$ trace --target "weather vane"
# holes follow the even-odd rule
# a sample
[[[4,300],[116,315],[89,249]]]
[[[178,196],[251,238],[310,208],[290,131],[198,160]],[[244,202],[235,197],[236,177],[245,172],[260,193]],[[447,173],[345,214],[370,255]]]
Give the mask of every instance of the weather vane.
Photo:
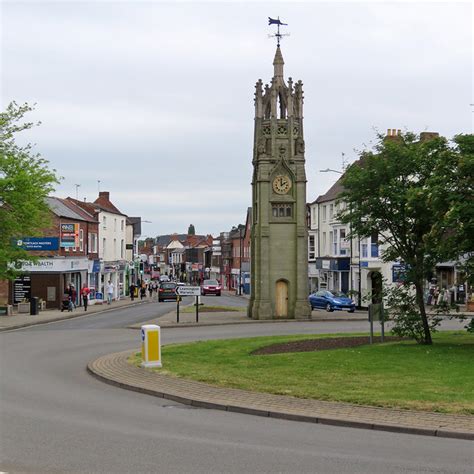
[[[279,48],[280,44],[280,39],[284,36],[290,36],[290,34],[284,34],[280,33],[280,26],[286,26],[289,24],[282,23],[279,18],[275,19],[268,17],[268,23],[269,25],[276,24],[277,26],[277,33],[272,35],[268,35],[268,37],[276,37],[277,39],[277,45]]]

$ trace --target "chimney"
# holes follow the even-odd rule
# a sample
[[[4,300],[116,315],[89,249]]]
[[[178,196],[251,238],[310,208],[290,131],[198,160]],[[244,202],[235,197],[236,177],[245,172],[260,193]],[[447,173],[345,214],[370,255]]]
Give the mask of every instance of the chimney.
[[[387,129],[387,133],[385,139],[386,140],[399,140],[401,135],[401,130],[399,129]]]
[[[108,191],[100,191],[99,194],[99,198],[102,197],[107,198],[105,199],[109,200],[110,194]]]

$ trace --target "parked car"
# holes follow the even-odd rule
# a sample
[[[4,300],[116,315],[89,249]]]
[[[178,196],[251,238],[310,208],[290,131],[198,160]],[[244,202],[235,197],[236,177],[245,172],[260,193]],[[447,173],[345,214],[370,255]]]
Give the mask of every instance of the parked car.
[[[325,309],[329,312],[336,310],[346,310],[352,314],[355,310],[355,304],[353,300],[343,293],[336,291],[332,291],[322,290],[314,293],[309,296],[309,302],[311,306],[311,309],[317,308],[321,308]]]
[[[160,275],[159,280],[161,282],[166,282],[170,281],[170,279],[168,275]]]
[[[209,279],[210,280],[204,280],[202,285],[201,288],[201,293],[202,295],[213,294],[217,296],[221,296],[221,286],[217,280],[213,280]]]
[[[161,282],[158,289],[158,301],[161,302],[167,299],[171,299],[175,300],[177,299],[177,295],[176,290],[177,286],[176,283],[168,281],[164,281],[166,282]]]

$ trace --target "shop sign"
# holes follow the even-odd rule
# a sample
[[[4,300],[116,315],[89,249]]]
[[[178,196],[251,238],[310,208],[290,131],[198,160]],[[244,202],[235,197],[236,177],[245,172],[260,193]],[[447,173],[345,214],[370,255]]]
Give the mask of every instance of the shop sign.
[[[392,281],[393,283],[397,283],[404,282],[406,279],[406,275],[407,269],[405,265],[406,264],[394,264],[392,267]]]
[[[60,226],[61,244],[60,246],[64,248],[70,248],[79,247],[79,224],[63,223]]]
[[[70,272],[88,270],[88,266],[89,260],[86,258],[60,258],[56,259],[52,258],[50,259],[40,259],[34,262],[23,262],[20,270],[28,272]]]
[[[59,237],[23,237],[25,238],[15,240],[15,245],[25,250],[31,251],[44,250],[59,250]]]
[[[23,276],[16,278],[13,282],[13,304],[17,304],[25,299],[29,300],[31,297],[31,276]]]
[[[322,260],[322,269],[330,269],[330,260]]]
[[[361,266],[359,267],[368,267],[368,261],[360,261],[359,265]]]
[[[89,260],[88,263],[88,273],[99,273],[100,271],[100,260],[96,259],[97,260]]]

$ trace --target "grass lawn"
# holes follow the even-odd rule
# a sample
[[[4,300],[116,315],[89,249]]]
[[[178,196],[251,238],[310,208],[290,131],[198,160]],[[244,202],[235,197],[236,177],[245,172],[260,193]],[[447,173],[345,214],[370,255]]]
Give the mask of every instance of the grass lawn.
[[[234,312],[232,311],[239,312],[246,312],[246,307],[224,306],[200,305],[199,308],[199,312]],[[186,313],[195,313],[196,311],[195,305],[183,307],[179,312]]]
[[[267,345],[287,341],[331,337],[327,335],[283,336],[197,342],[164,346],[162,352],[163,368],[161,372],[221,386],[307,398],[348,402],[376,406],[393,407],[454,413],[474,413],[474,337],[464,332],[444,332],[433,334],[434,346],[422,346],[410,341],[396,342],[314,352],[287,353],[267,355],[249,355],[252,351]],[[138,363],[141,355],[137,354],[132,362]],[[337,334],[337,336],[349,336],[349,334]]]

